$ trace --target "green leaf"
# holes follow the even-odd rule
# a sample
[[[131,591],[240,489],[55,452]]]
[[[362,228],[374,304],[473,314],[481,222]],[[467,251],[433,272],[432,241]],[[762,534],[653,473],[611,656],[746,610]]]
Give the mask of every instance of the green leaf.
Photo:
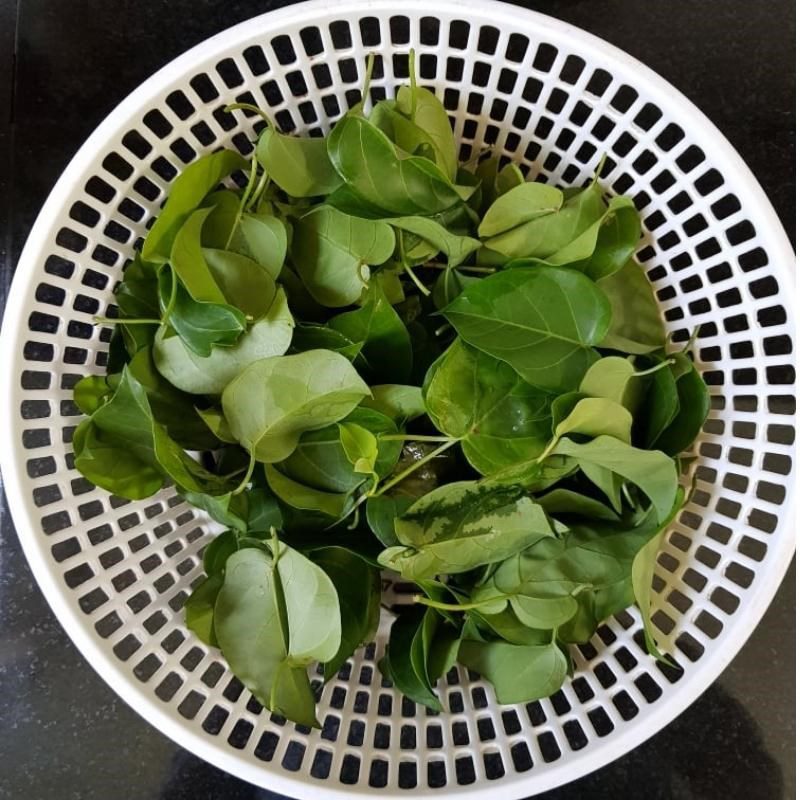
[[[679,410],[672,420],[661,433],[653,446],[669,455],[676,455],[689,448],[702,428],[710,408],[710,397],[708,387],[692,362],[685,354],[679,353],[672,356],[676,363],[671,367],[673,374],[677,371],[681,372],[675,383],[677,394]]]
[[[168,322],[189,350],[200,357],[209,357],[214,346],[227,347],[234,345],[246,329],[245,314],[230,305],[210,302],[196,302],[178,281],[175,287],[174,302],[171,306]],[[162,296],[162,301],[166,307],[169,300]]]
[[[374,434],[368,430],[354,423],[340,422],[338,425],[341,444],[348,459],[351,463],[356,473],[367,475],[375,475],[375,465],[378,454],[378,441]]]
[[[393,420],[398,424],[404,424],[424,415],[426,411],[420,387],[398,384],[379,384],[371,387],[371,397],[366,397],[360,404],[364,407],[376,410]]]
[[[635,368],[631,359],[614,356],[608,356],[600,359],[590,366],[580,383],[579,392],[585,395],[598,398],[606,398],[622,405],[633,413],[638,405],[642,386],[641,380],[635,376]]]
[[[182,491],[182,495],[191,505],[208,513],[211,518],[227,527],[235,529],[242,533],[247,532],[247,523],[235,511],[230,508],[233,497],[230,493],[214,496],[198,492]],[[206,563],[205,570],[209,575],[211,571]]]
[[[680,404],[675,376],[671,368],[661,368],[649,376],[649,383],[641,405],[641,412],[637,427],[636,438],[642,446],[653,449],[656,442],[677,416],[680,408]],[[651,358],[655,365],[659,362]]]
[[[510,270],[494,274],[469,287],[442,312],[463,339],[475,347],[511,365],[529,383],[545,390],[568,391],[576,389],[586,370],[598,357],[592,346],[603,340],[610,321],[609,303],[591,281],[579,272],[558,267],[542,267],[534,270]]]
[[[241,218],[238,229],[232,240],[232,248],[244,255],[248,256],[262,266],[273,280],[277,280],[282,270],[287,252],[288,242],[286,224],[276,217],[266,214],[258,214],[244,213]]]
[[[217,535],[205,548],[203,552],[203,568],[208,576],[218,575],[224,572],[225,565],[229,557],[238,550],[237,534],[230,529]],[[196,502],[185,494],[187,500],[195,506]],[[210,608],[213,612],[213,602]]]
[[[439,141],[435,141],[432,135],[434,131],[414,121],[410,110],[402,110],[398,101],[392,100],[384,100],[375,104],[369,116],[369,122],[381,131],[395,144],[397,149],[411,155],[425,158],[436,164],[445,176],[452,180],[457,174],[457,161],[452,132],[444,110],[444,126],[437,125],[438,120],[427,120],[441,129],[435,133]],[[448,143],[438,136],[440,132],[449,135],[451,151],[448,147]],[[400,91],[408,91],[410,87],[402,87]],[[432,94],[433,103],[439,103]],[[447,127],[446,133],[443,126]]]
[[[115,328],[123,338],[126,351],[131,358],[139,350],[152,344],[157,329],[157,325],[136,324],[126,325],[122,322],[125,318],[160,319],[158,280],[158,268],[154,265],[143,262],[140,255],[136,253],[133,260],[125,269],[122,282],[114,289],[115,301],[119,309],[120,322]],[[109,363],[109,372],[113,371]]]
[[[565,656],[556,644],[523,646],[500,642],[484,642],[463,641],[459,651],[459,659],[464,665],[485,677],[493,686],[498,702],[504,704],[527,702],[547,697],[560,688],[567,674],[567,662]]]
[[[384,494],[368,498],[366,505],[366,514],[368,525],[379,541],[388,549],[401,544],[395,533],[394,524],[395,519],[402,515],[415,501],[414,497]]]
[[[75,466],[81,474],[94,484],[118,496],[133,500],[138,500],[151,496],[163,486],[164,480],[162,473],[148,461],[144,460],[124,447],[120,446],[90,419],[86,419],[75,429],[72,442],[75,459]]]
[[[322,657],[326,661],[338,651],[340,640],[340,612],[335,588],[325,573],[301,554],[272,539],[277,554],[272,558],[261,548],[247,548],[237,551],[228,558],[223,581],[214,609],[214,630],[220,647],[232,670],[261,703],[277,713],[285,714],[302,724],[315,725],[314,702],[304,665]]]
[[[559,189],[542,183],[534,182],[527,182],[514,187],[505,192],[493,202],[484,215],[478,230],[479,235],[484,239],[493,237],[536,219],[554,213],[562,207],[563,195]]]
[[[538,186],[538,184],[526,184],[505,194],[496,202],[502,204],[503,213],[499,218],[513,221],[513,226],[504,227],[503,231],[488,238],[482,233],[485,247],[509,259],[535,258],[544,260],[565,248],[605,214],[606,208],[601,188],[595,182],[580,193],[564,199],[563,205],[549,213],[540,213],[545,203],[533,204],[518,203],[513,196],[529,186]],[[512,203],[519,206],[516,212],[508,208]]]
[[[402,302],[406,299],[405,289],[401,280],[399,272],[385,268],[375,272],[374,277],[390,304],[396,305]]]
[[[478,163],[474,171],[475,176],[480,182],[480,201],[477,209],[483,217],[488,209],[497,198],[497,180],[499,165],[499,158],[495,156],[491,156]]]
[[[73,401],[83,414],[92,415],[105,401],[112,391],[108,384],[105,376],[97,375],[86,375],[73,386]]]
[[[293,314],[309,322],[322,322],[328,317],[328,311],[313,298],[297,273],[286,263],[283,268],[280,275],[280,281],[289,297],[289,306]]]
[[[250,365],[225,388],[222,397],[223,412],[237,441],[256,459],[265,463],[275,463],[288,457],[296,447],[301,434],[305,431],[322,428],[347,416],[370,391],[345,357],[329,351],[313,350],[301,354],[262,359]]]
[[[560,639],[572,642],[587,641],[602,620],[628,607],[634,599],[631,581],[631,565],[637,553],[657,532],[662,523],[658,523],[655,508],[637,520],[631,516],[613,521],[573,518],[570,529],[558,538],[544,538],[531,547],[501,563],[483,584],[471,594],[470,603],[477,606],[480,615],[497,614],[510,606],[519,619],[534,628],[552,628],[558,625]]]
[[[636,554],[633,560],[631,570],[631,579],[634,598],[641,613],[643,624],[646,647],[651,656],[663,660],[664,659],[656,643],[656,634],[651,619],[651,602],[652,588],[656,559],[662,545],[666,527],[674,518],[680,510],[684,501],[684,489],[679,488],[670,514],[653,536]]]
[[[381,583],[379,570],[372,567],[361,558],[343,547],[326,547],[314,551],[311,558],[329,577],[336,589],[341,613],[341,644],[335,656],[325,663],[323,677],[326,682],[336,675],[341,667],[357,648],[371,641],[377,630],[380,613]]]
[[[197,399],[173,386],[156,370],[151,347],[146,347],[139,350],[132,358],[127,366],[129,373],[144,387],[151,410],[156,421],[165,427],[170,437],[187,450],[204,450],[213,449],[217,443],[202,420],[196,415],[194,405]]]
[[[554,431],[555,438],[560,438],[568,434],[575,433],[593,437],[605,435],[610,436],[629,444],[631,435],[632,417],[628,410],[616,402],[603,398],[588,397],[580,400],[566,418],[555,426]]]
[[[581,469],[587,479],[597,487],[606,497],[617,514],[621,514],[623,509],[622,504],[621,492],[624,482],[622,476],[612,471],[606,467],[593,463],[585,462],[581,464]]]
[[[513,163],[509,163],[499,170],[495,179],[495,191],[497,196],[502,196],[516,187],[525,184],[525,177],[518,166]]]
[[[408,331],[395,310],[385,297],[377,281],[370,282],[363,304],[359,309],[334,316],[327,324],[330,328],[344,335],[351,341],[363,343],[357,363],[363,358],[366,362],[364,370],[377,381],[393,380],[404,381],[409,377],[412,359],[411,343]]]
[[[168,200],[146,238],[142,248],[142,258],[147,261],[163,262],[169,260],[174,239],[187,218],[200,204],[206,195],[220,183],[224,178],[238,170],[247,170],[247,161],[239,154],[231,150],[222,150],[199,159],[184,170],[176,179],[170,188]]]
[[[214,631],[214,612],[216,601],[223,584],[223,575],[219,573],[206,578],[196,586],[191,595],[187,598],[184,608],[186,626],[204,643],[210,646],[219,646]]]
[[[390,215],[385,210],[369,202],[359,195],[348,184],[343,184],[326,198],[325,204],[349,215],[372,220],[380,220]]]
[[[456,269],[446,269],[438,276],[432,292],[432,299],[437,310],[441,310],[452,302],[468,287],[480,281],[480,278],[466,275],[462,272]]]
[[[271,528],[279,529],[283,527],[282,514],[275,497],[265,488],[252,488],[239,496],[245,498],[247,507],[246,516],[247,530],[251,533],[264,533],[269,532]]]
[[[678,487],[677,473],[672,459],[661,452],[638,449],[610,436],[603,435],[585,444],[579,444],[563,438],[555,448],[554,453],[574,457],[580,465],[590,464],[607,469],[634,483],[649,497],[655,507],[658,520],[662,521],[668,518]]]
[[[547,645],[551,643],[553,636],[552,630],[545,630],[532,628],[520,620],[511,608],[507,608],[498,614],[483,614],[474,610],[468,612],[469,617],[475,620],[478,624],[490,629],[493,634],[512,644],[528,646]],[[465,636],[464,638],[468,639],[473,637]]]
[[[392,681],[397,689],[413,701],[438,711],[442,711],[442,706],[431,685],[428,667],[428,657],[431,645],[436,632],[437,615],[430,610],[414,607],[398,616],[392,625],[384,659],[379,664],[381,669]]]
[[[399,152],[387,136],[363,117],[350,112],[338,122],[328,139],[328,152],[332,163],[351,191],[371,205],[381,209],[393,216],[431,215],[447,209],[461,201],[461,197],[444,173],[429,160]]]
[[[379,559],[383,565],[401,573],[407,579],[415,580],[443,573],[450,574],[464,572],[481,565],[495,563],[553,533],[545,514],[529,497],[520,497],[519,490],[486,488],[470,480],[441,486],[419,499],[395,521],[395,534],[402,545],[386,549]]]
[[[321,429],[304,433],[293,453],[279,465],[285,475],[302,484],[326,492],[337,494],[350,494],[364,483],[365,476],[355,472],[342,443],[339,427],[334,424]],[[379,412],[359,406],[344,418],[343,422],[357,425],[374,435],[397,433],[397,428],[391,420]],[[386,441],[379,438],[375,470],[381,476],[386,475],[394,468],[402,448],[402,441]]]
[[[532,460],[524,461],[505,467],[482,480],[483,484],[489,486],[516,486],[523,487],[532,492],[542,492],[577,470],[577,463],[575,459],[564,456],[551,454],[541,462],[539,457]]]
[[[108,346],[106,369],[108,375],[120,373],[125,365],[129,362],[130,356],[125,345],[124,326],[119,324],[113,330]],[[129,328],[137,326],[126,326]]]
[[[276,713],[286,717],[300,725],[315,728],[321,728],[315,712],[315,700],[308,676],[306,668],[293,666],[287,661],[283,661],[278,665],[270,695],[270,708]]]
[[[633,255],[641,233],[639,216],[632,200],[626,197],[614,197],[601,217],[593,223],[570,243],[548,256],[541,262],[556,266],[565,265],[578,269],[594,280],[613,275],[625,265]]]
[[[265,473],[269,487],[280,500],[294,508],[322,514],[335,519],[342,518],[352,505],[351,492],[334,493],[310,487],[292,479],[271,465],[265,464]]]
[[[568,417],[579,401],[585,397],[581,392],[574,391],[559,395],[553,399],[550,410],[552,415],[553,429],[561,422]]]
[[[238,253],[208,248],[203,248],[202,254],[210,272],[229,304],[234,306],[255,320],[264,316],[274,301],[276,290],[275,280],[269,270],[251,258]]]
[[[193,299],[199,302],[226,304],[226,298],[216,281],[206,262],[201,244],[201,235],[204,224],[211,211],[208,207],[190,214],[175,236],[169,260],[173,271]]]
[[[325,138],[297,137],[283,134],[268,126],[260,136],[256,150],[256,157],[271,179],[291,197],[315,197],[330,194],[341,184],[342,180],[334,169],[328,156],[327,143]]]
[[[226,348],[214,348],[206,359],[192,353],[178,336],[169,336],[163,329],[156,337],[153,354],[157,369],[168,381],[176,387],[190,393],[216,395],[221,394],[227,384],[251,364],[259,360],[285,353],[291,340],[294,322],[287,305],[286,295],[283,289],[279,288],[267,314],[242,335],[236,345]]]
[[[363,342],[354,342],[342,333],[326,326],[311,324],[300,324],[295,329],[290,350],[291,353],[298,353],[316,349],[326,349],[342,354],[352,362],[359,354],[363,346]]]
[[[570,516],[574,515],[605,520],[614,520],[618,519],[617,515],[610,509],[602,503],[592,498],[578,492],[563,488],[556,488],[537,498],[537,501],[550,516]]]
[[[102,441],[119,454],[122,469],[131,469],[135,459],[171,479],[181,488],[202,493],[223,493],[224,482],[204,469],[171,439],[164,428],[154,420],[145,389],[126,367],[123,371],[119,384],[112,398],[91,416],[92,424],[103,431]],[[127,482],[120,482],[117,469],[107,477],[97,473],[96,457],[90,469],[86,459],[76,458],[76,466],[79,470],[85,465],[92,473],[83,473],[103,488],[113,492],[124,488],[137,496],[128,499],[141,499],[141,485],[129,486]],[[111,459],[113,454],[105,447],[103,459]],[[84,444],[94,444],[99,448],[100,442],[88,438]],[[148,479],[146,486],[154,486],[154,480]],[[145,475],[151,475],[150,470],[145,470]]]
[[[398,112],[403,115],[425,133],[432,145],[437,163],[447,177],[454,180],[458,163],[455,140],[449,118],[441,101],[430,91],[415,84],[411,86],[403,86],[397,91],[396,106]],[[396,141],[400,146],[408,150],[402,141]]]
[[[178,488],[212,494],[223,494],[231,488],[229,481],[225,478],[214,474],[205,469],[175,442],[167,433],[164,427],[151,420],[151,426],[153,442],[153,454],[156,462],[165,475],[174,482]]]
[[[429,416],[440,431],[461,441],[465,456],[478,471],[487,476],[509,465],[534,458],[541,454],[550,439],[550,404],[553,396],[526,384],[511,367],[456,340],[430,369],[423,386],[423,395]]]
[[[433,686],[442,677],[446,675],[456,663],[461,642],[461,630],[455,626],[438,622],[438,627],[430,645],[428,656],[428,676]],[[429,619],[435,619],[433,613],[429,612]]]
[[[666,336],[662,317],[654,296],[652,287],[643,268],[633,260],[629,260],[619,271],[598,280],[597,285],[609,301],[611,309],[611,324],[600,346],[628,353],[639,354],[651,352],[665,347]]]
[[[304,283],[316,301],[327,307],[340,307],[355,303],[369,283],[370,271],[368,266],[381,264],[391,257],[395,244],[395,238],[391,227],[385,222],[363,219],[345,214],[330,206],[317,206],[298,220],[291,247],[292,259]]]
[[[271,556],[259,548],[245,548],[231,555],[227,562],[222,586],[218,594],[214,608],[214,630],[219,646],[231,669],[262,705],[272,709],[272,689],[279,666],[288,656],[288,631],[284,631],[281,619],[278,580]]]
[[[388,220],[393,227],[416,235],[435,248],[433,254],[440,252],[446,256],[449,267],[457,267],[481,246],[479,241],[467,236],[461,236],[451,233],[443,226],[431,219],[419,216],[396,217]]]
[[[197,413],[216,438],[223,442],[234,445],[236,441],[221,410],[213,407],[206,409],[195,409]]]
[[[240,198],[234,191],[223,189],[208,195],[202,205],[211,209],[202,228],[201,237],[201,243],[203,247],[227,249],[231,232],[237,224],[240,208]]]
[[[336,588],[326,572],[300,553],[282,543],[278,543],[279,553],[274,559],[282,590],[288,624],[288,663],[292,666],[305,666],[315,661],[326,662],[334,658],[338,651],[341,641],[341,616]]]

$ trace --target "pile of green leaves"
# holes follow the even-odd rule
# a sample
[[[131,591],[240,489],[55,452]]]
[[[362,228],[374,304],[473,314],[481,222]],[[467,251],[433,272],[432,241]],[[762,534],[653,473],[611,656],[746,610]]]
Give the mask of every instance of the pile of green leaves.
[[[334,676],[354,650],[374,636],[380,611],[382,567],[417,585],[416,602],[397,611],[381,669],[407,697],[439,710],[435,684],[456,660],[491,680],[501,703],[533,700],[555,692],[571,669],[568,644],[587,641],[602,620],[636,602],[643,613],[648,648],[659,656],[649,618],[650,586],[661,534],[682,505],[678,457],[693,441],[709,410],[706,387],[686,352],[667,353],[664,329],[647,278],[632,257],[640,236],[639,216],[628,197],[606,198],[598,182],[564,190],[524,179],[518,167],[491,158],[460,165],[448,115],[434,95],[414,82],[409,85],[367,112],[359,103],[323,139],[288,136],[267,123],[250,159],[225,149],[197,160],[176,179],[164,207],[116,289],[116,306],[106,376],[87,376],[75,386],[74,401],[87,416],[74,433],[75,465],[90,481],[121,497],[141,500],[169,484],[222,527],[204,553],[205,577],[186,602],[186,623],[206,644],[220,648],[231,668],[263,705],[304,725],[318,725],[308,667],[318,663],[323,681]]]

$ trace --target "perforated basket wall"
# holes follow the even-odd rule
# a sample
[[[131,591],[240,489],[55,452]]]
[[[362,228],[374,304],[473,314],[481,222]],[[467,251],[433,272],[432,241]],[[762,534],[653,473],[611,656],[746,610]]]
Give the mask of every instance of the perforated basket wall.
[[[74,159],[48,200],[25,249],[12,290],[2,337],[3,471],[14,520],[34,572],[59,618],[94,668],[151,723],[196,754],[252,782],[299,797],[381,792],[385,796],[448,793],[474,794],[491,787],[507,798],[528,795],[579,776],[621,755],[672,719],[714,679],[751,632],[775,591],[794,549],[792,514],[794,379],[790,296],[792,252],[768,202],[741,160],[708,121],[672,88],[627,55],[568,25],[505,5],[474,2],[469,13],[448,0],[310,3],[254,19],[211,39],[164,68],[117,108]],[[69,391],[81,374],[103,371],[109,331],[92,325],[92,315],[106,313],[122,269],[180,170],[200,154],[225,145],[250,153],[255,118],[223,112],[229,102],[245,101],[265,106],[285,129],[322,132],[357,98],[367,52],[377,53],[372,99],[390,94],[406,79],[408,47],[417,48],[420,79],[444,97],[465,159],[488,146],[559,186],[585,181],[603,151],[609,154],[606,189],[634,196],[646,226],[638,257],[655,286],[673,342],[680,345],[698,325],[697,360],[713,395],[712,413],[697,447],[697,491],[669,534],[656,574],[655,622],[684,671],[667,670],[644,655],[638,614],[626,612],[602,627],[589,645],[574,650],[577,672],[554,697],[527,705],[498,707],[491,689],[459,667],[440,686],[447,712],[434,715],[400,697],[376,670],[387,630],[324,688],[319,709],[322,731],[298,728],[263,711],[227,670],[218,652],[201,645],[184,627],[181,606],[201,572],[200,555],[211,528],[169,490],[143,503],[122,502],[93,487],[74,470],[70,439],[80,418]]]

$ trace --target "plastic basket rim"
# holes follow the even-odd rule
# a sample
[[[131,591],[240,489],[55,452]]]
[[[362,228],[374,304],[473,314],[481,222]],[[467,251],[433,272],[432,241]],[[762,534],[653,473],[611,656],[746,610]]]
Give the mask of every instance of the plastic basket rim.
[[[160,68],[117,104],[76,152],[50,192],[31,229],[20,256],[9,291],[0,334],[0,364],[3,370],[0,392],[0,415],[12,419],[15,390],[11,378],[18,374],[19,354],[17,333],[22,329],[30,277],[47,242],[45,235],[49,221],[66,202],[76,180],[131,113],[143,108],[163,86],[186,72],[201,54],[205,58],[222,50],[256,28],[268,32],[273,23],[312,22],[322,16],[367,12],[402,13],[392,0],[308,0],[246,19],[200,42]],[[0,469],[14,527],[37,583],[61,626],[95,672],[145,721],[182,748],[221,769],[252,784],[293,797],[302,797],[310,782],[259,765],[183,724],[182,719],[167,710],[98,646],[97,640],[80,616],[68,589],[50,568],[50,558],[41,536],[31,535],[35,517],[30,495],[16,466],[20,461],[20,441],[13,438],[10,447],[0,449]],[[545,773],[519,774],[501,781],[505,797],[519,798],[570,783],[611,763],[636,748],[673,721],[717,679],[752,634],[775,595],[789,567],[796,546],[792,532],[796,495],[790,491],[782,507],[781,524],[774,534],[772,564],[778,568],[765,577],[761,576],[748,606],[729,635],[726,646],[706,652],[702,667],[683,678],[672,702],[660,704],[626,724],[622,732],[607,739],[572,761],[549,766]],[[570,36],[576,53],[590,51],[607,59],[624,72],[632,73],[656,95],[697,121],[696,138],[712,142],[720,159],[733,168],[730,180],[752,196],[751,215],[772,245],[774,257],[770,262],[782,281],[794,287],[795,275],[789,267],[795,257],[790,241],[769,199],[746,163],[714,123],[682,93],[639,60],[588,31],[548,15],[495,0],[479,0],[466,11],[459,0],[406,0],[404,9],[435,15],[439,11],[470,18],[484,18],[495,24],[525,17],[526,27]],[[313,795],[334,800],[378,793],[392,800],[408,797],[408,790],[383,788],[331,786],[315,781]],[[472,800],[484,794],[487,788],[478,784],[451,788],[460,797]],[[412,791],[423,796],[439,795],[441,790],[419,785]]]

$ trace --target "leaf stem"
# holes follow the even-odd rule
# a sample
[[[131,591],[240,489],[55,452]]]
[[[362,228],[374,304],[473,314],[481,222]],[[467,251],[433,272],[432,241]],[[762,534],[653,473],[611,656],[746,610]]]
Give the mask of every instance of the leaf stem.
[[[266,170],[263,170],[258,184],[246,204],[245,210],[250,211],[259,202],[265,191],[269,183],[270,178]]]
[[[635,509],[636,507],[627,485],[624,481],[621,486],[621,491],[631,508]]]
[[[444,333],[451,327],[449,323],[445,323],[433,332],[436,337],[440,336]]]
[[[554,436],[539,456],[537,457],[536,462],[538,464],[542,463],[552,452],[560,441],[561,436]]]
[[[444,452],[460,440],[457,439],[451,439],[435,449],[414,463],[397,475],[383,484],[372,496],[379,496],[385,493],[389,489],[401,482],[410,475],[426,463]]]
[[[367,61],[364,81],[361,92],[362,97],[361,102],[362,110],[368,96],[369,88],[371,82],[374,65],[374,53],[370,52],[367,57]]]
[[[396,434],[387,434],[385,435],[380,435],[379,437],[381,441],[411,441],[434,442],[445,442],[458,441],[452,437],[435,435],[418,435]]]
[[[402,230],[397,230],[397,246],[399,253],[400,260],[404,270],[412,280],[419,290],[424,296],[430,295],[430,291],[424,286],[415,274],[407,262],[405,248],[404,235]]]
[[[243,212],[255,186],[258,169],[258,163],[254,156],[251,160],[251,166],[247,184],[240,200],[235,218],[226,241],[225,250],[229,249],[234,235],[240,223]]]
[[[161,325],[161,319],[132,318],[115,318],[96,316],[92,318],[94,324],[123,324],[128,325],[151,324]]]
[[[650,368],[632,373],[632,377],[643,377],[654,373],[662,369],[675,363],[674,359],[667,359]]]
[[[441,264],[437,262],[430,261],[419,266],[444,270],[455,269],[459,271],[466,271],[485,274],[494,274],[497,270],[491,267],[486,267],[463,265],[451,268],[448,264]]]
[[[700,327],[698,324],[693,330],[688,340],[681,351],[682,354],[686,354],[692,347],[695,343],[699,335]]]
[[[167,303],[165,307],[162,311],[162,320],[165,322],[169,321],[171,315],[177,300],[177,288],[178,278],[174,270],[169,267],[164,267],[170,270],[171,283],[170,290],[170,295]]]
[[[408,61],[409,77],[411,92],[411,120],[415,121],[417,93],[416,91],[417,87],[415,65],[415,51],[412,47],[409,51]]]
[[[241,102],[243,103],[235,103],[227,105],[223,110],[228,113],[235,110],[244,110],[252,112],[262,117],[262,118],[270,128],[275,129],[274,123],[265,111],[253,104]]]
[[[423,595],[413,595],[413,602],[440,610],[451,611],[465,611],[479,608],[492,600],[501,598],[491,598],[487,600],[477,602],[461,604],[440,602],[429,598]]]
[[[250,455],[250,462],[246,472],[240,483],[232,492],[233,495],[238,495],[246,489],[252,477],[256,462],[255,456],[252,452]]]
[[[248,468],[244,467],[239,468],[219,477],[224,481],[229,480],[239,475],[244,472]]]
[[[444,295],[447,302],[449,303],[450,293],[450,283],[452,275],[452,269],[448,261],[447,267],[444,273]]]
[[[403,264],[403,269],[409,276],[422,294],[426,297],[430,295],[430,291],[419,279],[415,274],[409,265],[404,261]]]
[[[491,147],[480,149],[476,154],[466,161],[462,163],[462,167],[468,171],[469,171],[474,167],[476,168],[481,159],[485,155],[489,155],[493,152]]]
[[[604,152],[599,161],[595,171],[591,185],[593,186],[597,184],[607,159],[607,154],[608,153]]]

